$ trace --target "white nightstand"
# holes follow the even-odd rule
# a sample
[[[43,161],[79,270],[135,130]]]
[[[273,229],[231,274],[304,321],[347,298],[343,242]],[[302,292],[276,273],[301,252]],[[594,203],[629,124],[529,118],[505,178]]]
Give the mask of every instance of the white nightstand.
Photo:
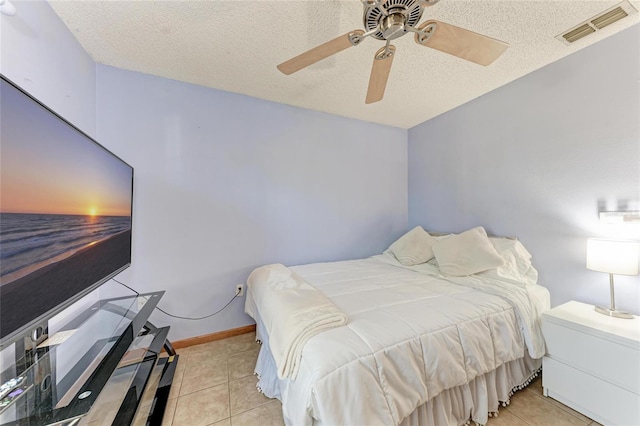
[[[542,319],[542,327],[546,345],[546,354],[543,360],[543,382],[544,395],[551,397],[597,421],[605,425],[635,426],[640,424],[640,318],[626,319],[613,318],[595,312],[593,305],[572,301],[557,307],[543,314]]]

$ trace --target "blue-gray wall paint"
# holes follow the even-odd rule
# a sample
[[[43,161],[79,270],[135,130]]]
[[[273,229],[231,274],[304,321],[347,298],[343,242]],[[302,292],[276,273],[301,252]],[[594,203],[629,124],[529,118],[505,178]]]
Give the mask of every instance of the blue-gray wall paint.
[[[481,223],[494,233],[518,235],[532,252],[543,284],[550,288],[554,305],[570,299],[608,303],[607,275],[584,269],[586,237],[637,235],[637,228],[618,229],[602,226],[597,219],[597,202],[604,199],[612,209],[620,199],[638,200],[640,155],[638,25],[417,127],[408,132],[114,69],[95,64],[45,1],[15,1],[17,16],[0,15],[0,71],[136,167],[134,267],[120,277],[141,291],[167,289],[167,309],[192,316],[211,311],[231,296],[235,282],[242,282],[255,265],[270,262],[300,263],[370,255],[383,249],[410,226],[421,224],[430,229],[459,231]],[[155,322],[173,325],[172,338],[189,337],[248,324],[241,301],[210,321],[189,324],[157,316]],[[619,306],[640,313],[639,277],[616,277]]]
[[[221,307],[233,296],[236,284],[245,282],[251,270],[260,265],[276,262],[294,264],[364,257],[379,253],[407,229],[407,131],[399,129],[297,108],[240,95],[105,66],[97,65],[98,136],[101,142],[127,160],[135,169],[133,256],[132,267],[120,276],[139,291],[162,289],[168,291],[160,305],[170,312],[190,316],[205,315]],[[200,322],[170,320],[160,314],[153,316],[158,324],[171,323],[171,338],[178,339],[238,327],[253,322],[243,311],[244,299],[240,299],[219,315]]]
[[[95,137],[96,122],[95,97],[96,84],[95,63],[51,8],[46,1],[12,1],[16,8],[16,15],[10,16],[0,14],[0,72],[88,134]]]
[[[551,290],[552,306],[574,299],[609,306],[608,275],[585,269],[586,240],[590,237],[639,238],[639,225],[620,227],[599,224],[598,201],[615,211],[620,200],[629,200],[628,207],[639,208],[640,194],[640,26],[636,25],[626,30],[409,130],[409,227],[419,224],[437,231],[461,231],[477,225],[484,225],[490,233],[518,236],[534,256],[534,264],[540,272],[540,282]],[[615,277],[618,306],[640,314],[640,277]]]
[[[95,138],[96,122],[96,75],[94,62],[47,3],[43,1],[12,1],[16,8],[16,15],[10,16],[0,14],[0,72],[42,102],[89,135]],[[100,287],[55,317],[49,322],[49,331],[53,333],[70,318],[100,298]],[[14,358],[14,346],[9,346],[0,353],[0,365],[11,365]]]

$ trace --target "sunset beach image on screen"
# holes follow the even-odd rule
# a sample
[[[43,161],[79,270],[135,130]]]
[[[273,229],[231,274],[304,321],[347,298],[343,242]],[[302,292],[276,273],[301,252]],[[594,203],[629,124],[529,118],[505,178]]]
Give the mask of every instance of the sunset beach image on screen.
[[[12,86],[2,81],[2,109],[0,183],[0,294],[3,310],[10,309],[9,300],[16,302],[27,297],[34,303],[41,304],[38,310],[55,307],[55,301],[49,301],[52,288],[63,297],[68,298],[130,262],[131,252],[132,168],[47,109]],[[16,327],[29,318],[9,318],[2,311],[2,336],[11,331],[7,327]],[[15,322],[14,326],[5,325],[6,321]]]

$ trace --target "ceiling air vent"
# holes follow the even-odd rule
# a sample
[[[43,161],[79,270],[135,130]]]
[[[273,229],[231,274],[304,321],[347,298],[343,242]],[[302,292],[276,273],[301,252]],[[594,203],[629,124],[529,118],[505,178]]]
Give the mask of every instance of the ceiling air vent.
[[[596,31],[593,27],[586,23],[562,35],[562,36],[569,44],[588,35]]]
[[[619,6],[614,9],[591,20],[591,24],[597,28],[597,29],[601,29],[629,15],[622,7]]]
[[[626,0],[621,3],[599,14],[563,33],[555,37],[559,40],[568,45],[611,24],[632,14],[638,11]]]

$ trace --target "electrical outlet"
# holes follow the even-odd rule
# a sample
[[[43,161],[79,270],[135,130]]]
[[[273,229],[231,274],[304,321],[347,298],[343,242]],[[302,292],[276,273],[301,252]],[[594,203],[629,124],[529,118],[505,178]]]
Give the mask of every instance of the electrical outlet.
[[[239,296],[244,296],[244,284],[237,284],[236,287],[236,295]]]

